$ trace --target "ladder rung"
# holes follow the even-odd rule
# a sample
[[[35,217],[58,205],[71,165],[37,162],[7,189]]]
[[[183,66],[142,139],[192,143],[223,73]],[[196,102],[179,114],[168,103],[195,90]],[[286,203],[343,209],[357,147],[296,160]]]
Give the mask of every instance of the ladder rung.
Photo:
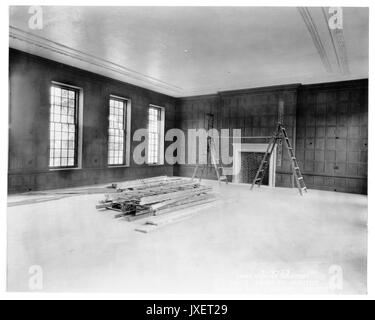
[[[286,128],[279,123],[276,131],[273,136],[273,140],[269,144],[266,152],[259,168],[253,182],[251,189],[253,188],[256,183],[260,187],[263,179],[266,167],[269,161],[270,151],[271,144],[275,145],[277,142],[282,143],[282,139],[286,143],[286,147],[289,151],[288,153],[290,158],[293,162],[292,167],[294,171],[294,174],[297,180],[298,187],[302,196],[302,190],[307,192],[307,188],[305,183],[295,154],[294,149],[287,134]]]

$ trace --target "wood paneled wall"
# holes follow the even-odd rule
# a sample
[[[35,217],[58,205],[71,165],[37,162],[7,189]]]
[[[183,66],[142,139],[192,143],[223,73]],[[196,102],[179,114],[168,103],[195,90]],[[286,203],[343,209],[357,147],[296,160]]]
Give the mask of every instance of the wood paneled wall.
[[[138,87],[11,49],[10,54],[10,104],[9,127],[9,161],[8,184],[9,192],[15,192],[94,184],[163,174],[189,176],[193,173],[194,166],[184,165],[151,167],[130,165],[131,167],[107,168],[107,133],[108,119],[107,100],[110,94],[128,97],[132,102],[132,136],[135,130],[147,126],[147,107],[150,103],[166,107],[166,131],[172,128],[179,128],[186,132],[190,129],[205,128],[205,114],[210,113],[214,115],[214,127],[218,129],[242,129],[242,134],[252,138],[242,139],[243,143],[268,142],[266,137],[272,135],[278,118],[278,102],[284,100],[284,121],[300,162],[308,187],[327,190],[360,193],[367,193],[368,121],[368,80],[362,80],[312,85],[290,85],[221,92],[217,94],[177,99]],[[84,96],[82,169],[54,171],[48,170],[48,157],[49,87],[52,80],[83,88]],[[279,156],[276,178],[276,186],[292,186],[292,179],[287,152],[284,148]],[[215,178],[213,170],[206,178]],[[131,153],[136,145],[131,144]]]
[[[173,174],[173,166],[143,166],[133,165],[132,154],[136,143],[131,143],[131,160],[130,167],[108,167],[107,163],[108,143],[108,99],[111,94],[131,99],[131,136],[136,129],[147,128],[148,105],[153,104],[165,107],[166,121],[166,130],[174,128],[175,124],[175,99],[171,97],[69,66],[11,49],[10,54],[10,72],[9,76],[10,86],[9,144],[8,192],[19,192],[104,183],[160,175]],[[83,132],[82,169],[50,171],[48,166],[49,158],[49,92],[52,80],[76,86],[83,89]]]
[[[291,85],[223,92],[214,95],[182,98],[176,101],[176,126],[185,130],[192,128],[204,128],[204,113],[213,113],[215,117],[215,128],[242,129],[243,135],[254,137],[251,139],[242,139],[243,143],[265,142],[264,136],[272,135],[278,119],[278,103],[280,99],[284,100],[284,122],[294,146],[309,188],[356,193],[367,193],[367,142],[368,120],[368,81],[363,80],[311,85]],[[276,186],[292,186],[291,170],[287,150],[283,146],[281,161],[277,167]],[[174,171],[175,175],[192,176],[194,166],[184,165],[175,166]],[[215,178],[213,170],[206,178]]]
[[[294,143],[297,97],[297,93],[299,85],[288,85],[284,86],[279,86],[233,91],[220,92],[216,95],[206,96],[201,96],[178,99],[176,105],[176,126],[186,131],[191,128],[204,128],[204,117],[205,113],[214,113],[215,128],[220,129],[230,129],[232,134],[232,129],[241,129],[243,137],[252,137],[242,139],[242,143],[268,143],[268,139],[275,131],[278,119],[279,101],[284,101],[284,121],[288,129],[292,143]],[[279,155],[280,159],[280,164],[277,168],[277,180],[276,182],[278,186],[292,186],[292,182],[290,168],[290,163],[287,159],[287,151],[284,146],[282,151]],[[194,166],[190,165],[180,165],[175,168],[175,175],[189,176],[193,174]],[[210,178],[215,178],[215,172],[212,171],[205,177]],[[231,146],[230,151],[230,156],[234,154]]]
[[[305,176],[306,183],[312,188],[344,192],[367,193],[368,133],[368,81],[352,81],[346,82],[305,86],[300,89],[297,116],[297,156]]]

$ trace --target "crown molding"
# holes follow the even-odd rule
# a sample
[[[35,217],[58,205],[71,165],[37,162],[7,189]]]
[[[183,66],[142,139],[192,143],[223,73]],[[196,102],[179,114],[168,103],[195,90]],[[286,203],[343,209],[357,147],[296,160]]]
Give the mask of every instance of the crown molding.
[[[321,38],[319,34],[318,29],[313,19],[309,10],[309,8],[305,7],[299,7],[298,10],[310,34],[314,44],[317,50],[323,64],[325,68],[328,73],[332,73],[333,72],[331,63],[330,62],[328,56]]]
[[[342,90],[344,91],[351,88],[368,88],[368,83],[369,83],[368,79],[361,78],[359,79],[350,80],[344,81],[334,82],[330,82],[311,84],[303,85],[300,90],[301,91],[306,91],[317,90],[322,91],[337,90]]]
[[[139,85],[156,90],[162,90],[179,94],[184,90],[179,87],[147,75],[138,72],[107,60],[95,56],[91,54],[80,51],[70,47],[37,35],[25,31],[16,27],[10,26],[9,29],[9,34],[10,42],[17,41],[46,51],[55,55],[57,54],[66,57],[89,64],[97,68],[115,73],[123,77],[122,81],[129,82],[133,84]],[[10,45],[11,46],[18,50],[18,47]]]
[[[334,30],[331,29],[329,25],[329,18],[327,10],[325,8],[321,8],[326,24],[328,31],[330,35],[331,42],[334,49],[337,64],[341,74],[346,75],[350,74],[349,66],[346,47],[343,30],[338,28]]]
[[[261,94],[267,92],[284,92],[297,91],[298,89],[301,85],[300,83],[293,83],[295,84],[278,85],[272,86],[268,86],[252,88],[242,89],[239,90],[221,91],[217,93],[221,96],[241,95],[242,94]]]

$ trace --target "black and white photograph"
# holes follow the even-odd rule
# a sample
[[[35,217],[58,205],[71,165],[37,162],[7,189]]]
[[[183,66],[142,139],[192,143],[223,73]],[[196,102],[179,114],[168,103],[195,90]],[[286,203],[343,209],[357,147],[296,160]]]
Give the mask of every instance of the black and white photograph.
[[[369,90],[369,80],[373,65],[370,48],[371,24],[369,2],[338,6],[312,4],[305,6],[248,4],[170,5],[114,5],[87,1],[86,5],[8,5],[9,26],[3,42],[4,95],[9,101],[3,107],[4,150],[4,208],[6,293],[47,296],[51,294],[134,294],[204,296],[282,296],[339,298],[353,296],[366,298],[370,295],[369,238],[369,205],[371,161],[369,104],[372,96]],[[178,318],[195,312],[183,308],[165,309],[151,303],[144,313],[151,316],[160,315]],[[230,315],[227,305],[195,310],[197,314]]]

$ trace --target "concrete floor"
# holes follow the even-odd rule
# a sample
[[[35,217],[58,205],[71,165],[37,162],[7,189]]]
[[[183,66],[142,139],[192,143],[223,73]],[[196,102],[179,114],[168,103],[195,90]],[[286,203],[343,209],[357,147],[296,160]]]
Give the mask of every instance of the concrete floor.
[[[113,292],[176,293],[221,293],[232,294],[241,293],[264,294],[268,293],[301,294],[365,294],[367,278],[367,196],[311,190],[306,196],[300,197],[296,190],[280,188],[275,189],[264,187],[251,192],[246,185],[224,185],[219,188],[214,184],[220,200],[211,207],[197,212],[190,218],[146,234],[133,231],[141,222],[127,222],[113,219],[114,213],[110,211],[100,212],[95,209],[95,205],[102,195],[83,195],[32,204],[8,207],[8,291],[29,291],[30,266],[37,265],[43,268],[43,291],[76,292],[100,291]],[[329,269],[333,266],[339,266],[343,272],[343,290],[331,290],[332,276]],[[21,196],[10,196],[8,201],[18,201]]]

